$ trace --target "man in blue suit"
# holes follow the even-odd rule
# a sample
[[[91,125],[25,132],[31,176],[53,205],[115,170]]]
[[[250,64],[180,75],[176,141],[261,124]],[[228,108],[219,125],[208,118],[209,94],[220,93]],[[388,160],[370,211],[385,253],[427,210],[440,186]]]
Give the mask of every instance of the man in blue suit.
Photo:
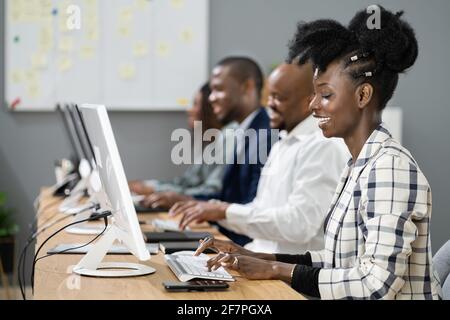
[[[210,197],[197,196],[195,200],[180,202],[174,205],[169,213],[173,215],[215,210],[220,203],[201,201],[215,199],[222,202],[245,204],[251,202],[256,195],[257,187],[259,181],[261,170],[265,163],[272,144],[276,142],[279,138],[271,135],[269,116],[260,103],[263,84],[263,74],[257,63],[248,57],[230,57],[224,59],[217,64],[213,70],[210,82],[211,90],[210,101],[217,118],[225,124],[235,120],[239,125],[236,134],[237,143],[235,145],[234,154],[232,163],[227,163],[224,175],[222,191],[218,194]],[[220,231],[235,242],[244,245],[252,240],[246,236],[237,234],[219,226]]]

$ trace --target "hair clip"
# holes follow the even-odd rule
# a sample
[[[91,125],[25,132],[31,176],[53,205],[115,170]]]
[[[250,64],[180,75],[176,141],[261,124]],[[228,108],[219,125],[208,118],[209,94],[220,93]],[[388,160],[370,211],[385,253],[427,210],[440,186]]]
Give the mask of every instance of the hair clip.
[[[373,73],[371,72],[365,72],[364,75],[366,77],[372,77],[373,75]]]
[[[356,53],[355,55],[350,57],[350,59],[353,63],[354,62],[362,58],[365,58],[369,57],[370,54],[368,52],[364,52],[360,54],[360,55],[359,57]]]
[[[314,74],[314,79],[317,79],[318,78],[319,68],[316,68]]]

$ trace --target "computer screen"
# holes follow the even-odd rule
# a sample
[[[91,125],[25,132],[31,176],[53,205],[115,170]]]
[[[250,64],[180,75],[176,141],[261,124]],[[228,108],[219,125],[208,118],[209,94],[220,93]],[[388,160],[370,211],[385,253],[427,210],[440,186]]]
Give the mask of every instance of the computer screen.
[[[56,108],[61,117],[65,130],[66,134],[71,146],[72,150],[72,156],[75,166],[78,171],[78,166],[81,160],[84,156],[82,148],[80,144],[72,118],[67,108],[67,105],[62,106],[58,104]]]
[[[83,152],[83,158],[87,160],[92,170],[95,166],[95,160],[91,144],[89,138],[85,129],[85,125],[83,122],[82,115],[79,110],[78,106],[74,105],[69,105],[68,108],[69,113],[73,122],[77,138]]]
[[[88,135],[91,142],[103,190],[105,191],[107,198],[107,205],[111,208],[103,208],[101,209],[111,210],[114,220],[113,224],[119,229],[119,237],[135,256],[141,260],[148,260],[150,256],[145,244],[139,224],[120,156],[107,112],[105,107],[101,105],[82,105],[81,110]]]

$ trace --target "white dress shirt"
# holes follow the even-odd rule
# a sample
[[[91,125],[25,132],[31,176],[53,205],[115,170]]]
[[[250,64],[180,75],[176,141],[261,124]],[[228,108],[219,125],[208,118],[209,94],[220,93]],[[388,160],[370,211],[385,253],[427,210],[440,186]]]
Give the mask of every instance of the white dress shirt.
[[[245,246],[249,249],[257,252],[276,253],[302,253],[308,250],[317,250],[323,248],[323,223],[337,185],[341,173],[350,155],[345,145],[341,139],[328,139],[324,137],[312,115],[300,123],[288,134],[273,146],[266,163],[261,174],[256,197],[251,203],[245,205],[233,204],[226,210],[226,220],[220,221],[221,225],[234,231],[251,237],[255,240]]]

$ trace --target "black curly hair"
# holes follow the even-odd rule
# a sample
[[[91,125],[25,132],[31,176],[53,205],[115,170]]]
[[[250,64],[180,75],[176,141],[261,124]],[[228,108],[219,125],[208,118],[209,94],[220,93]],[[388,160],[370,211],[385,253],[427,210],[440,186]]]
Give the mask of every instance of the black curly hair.
[[[364,83],[370,83],[375,89],[375,93],[378,99],[380,111],[384,108],[396,89],[398,81],[398,75],[413,65],[418,55],[418,44],[414,31],[408,23],[400,18],[404,12],[393,13],[378,5],[380,12],[380,29],[368,29],[367,22],[371,15],[365,9],[356,13],[347,27],[334,20],[318,20],[307,24],[299,23],[294,39],[290,43],[288,61],[300,55],[299,63],[304,63],[307,59],[311,59],[315,68],[318,68],[320,72],[324,72],[330,63],[337,60],[342,61],[342,66],[357,85]]]

